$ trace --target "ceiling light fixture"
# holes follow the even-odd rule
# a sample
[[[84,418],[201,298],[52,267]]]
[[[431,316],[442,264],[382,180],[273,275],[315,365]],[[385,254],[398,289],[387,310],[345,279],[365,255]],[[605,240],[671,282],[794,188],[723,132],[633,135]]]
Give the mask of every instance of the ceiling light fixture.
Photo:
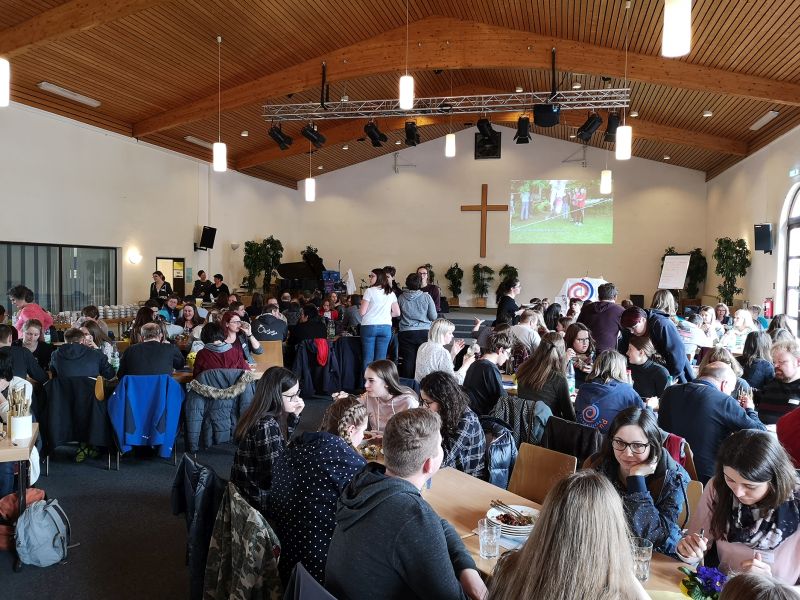
[[[445,158],[452,158],[456,156],[456,141],[455,134],[452,133],[452,112],[450,110],[448,128],[448,133],[445,137]],[[450,72],[450,97],[452,97],[453,82],[452,81],[452,69]]]
[[[752,124],[749,129],[753,131],[757,131],[773,120],[779,116],[779,111],[771,110],[764,115]]]
[[[523,91],[523,87],[521,86],[516,86],[515,89],[515,93],[522,93]]]
[[[634,110],[633,110],[628,114],[633,118],[637,118],[639,115],[638,111]]]
[[[249,131],[247,130],[243,130],[240,135],[242,136],[240,137],[249,137]]]
[[[516,144],[526,144],[530,143],[530,120],[528,116],[519,116],[517,123],[517,130],[514,137]]]
[[[315,202],[316,196],[316,184],[315,180],[312,176],[312,154],[313,152],[312,143],[310,140],[309,145],[309,177],[305,179],[304,187],[305,201],[308,202]]]
[[[663,160],[668,161],[672,158],[668,155],[664,155],[663,158]]]
[[[348,144],[344,144],[342,147],[342,150],[349,150],[349,146]]]
[[[293,142],[293,138],[283,132],[280,124],[274,125],[269,129],[268,134],[271,139],[277,143],[281,150],[287,150],[291,146]]]
[[[394,142],[396,146],[397,145],[401,145],[402,143],[402,141],[398,139]]]
[[[704,110],[702,114],[702,115],[704,118],[708,118],[713,116],[713,112],[710,110]]]
[[[679,57],[688,54],[691,48],[691,0],[664,0],[664,19],[661,54],[665,57]]]
[[[0,58],[0,107],[8,107],[10,103],[10,64],[8,60],[4,58]]]
[[[381,147],[383,143],[388,141],[388,137],[383,133],[379,129],[376,123],[370,120],[364,127],[364,132],[369,138],[371,142],[373,147]]]
[[[213,148],[213,144],[201,139],[194,136],[184,136],[184,140],[190,143],[206,148],[210,150]]]
[[[609,113],[608,117],[607,126],[605,131],[603,141],[605,142],[614,143],[616,140],[616,134],[619,124],[620,119],[618,113]]]
[[[485,118],[480,118],[476,124],[477,128],[482,135],[487,138],[493,136],[496,132],[492,127],[491,122]]]
[[[593,134],[603,123],[603,119],[596,113],[590,113],[587,119],[578,129],[576,135],[579,139],[586,143],[590,141]]]
[[[325,144],[326,140],[325,136],[320,133],[319,132],[316,125],[313,123],[309,123],[301,129],[301,135],[307,139],[317,148],[321,148]]]
[[[576,138],[576,134],[575,132],[571,132],[569,135],[570,140],[571,139],[575,139]]]
[[[217,36],[218,50],[218,141],[213,144],[213,170],[217,172],[225,172],[227,169],[227,148],[225,144],[221,142],[221,52],[222,36]]]
[[[632,150],[632,127],[627,125],[625,119],[625,110],[623,107],[622,112],[622,125],[617,127],[616,133],[615,152],[615,156],[617,160],[627,160],[631,158]],[[629,33],[629,20],[628,15],[630,8],[630,0],[626,0],[625,9],[625,55],[624,78],[624,88],[627,88],[628,45]]]
[[[572,85],[572,89],[577,90],[582,88],[582,84],[579,82],[574,82]]]
[[[416,122],[410,121],[405,122],[405,144],[408,146],[415,146],[420,143],[420,138]]]
[[[51,83],[44,81],[38,83],[37,87],[42,90],[55,94],[73,101],[95,108],[100,106],[101,102],[97,100],[67,89]],[[0,75],[0,85],[2,85],[4,76],[1,72]]]
[[[399,86],[399,107],[403,110],[412,110],[414,103],[414,78],[408,74],[409,31],[409,0],[406,0],[406,36],[405,59],[405,75],[400,77]]]
[[[600,186],[600,194],[607,195],[612,193],[613,182],[612,179],[612,171],[607,168],[601,171]]]

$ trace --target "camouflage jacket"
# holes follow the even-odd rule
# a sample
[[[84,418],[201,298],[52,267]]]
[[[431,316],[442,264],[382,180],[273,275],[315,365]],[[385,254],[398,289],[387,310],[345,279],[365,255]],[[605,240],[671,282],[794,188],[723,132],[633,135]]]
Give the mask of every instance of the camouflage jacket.
[[[240,495],[234,484],[229,483],[221,504],[213,530],[206,567],[203,600],[282,600],[283,590],[278,571],[278,558],[280,551],[278,538],[263,516]]]

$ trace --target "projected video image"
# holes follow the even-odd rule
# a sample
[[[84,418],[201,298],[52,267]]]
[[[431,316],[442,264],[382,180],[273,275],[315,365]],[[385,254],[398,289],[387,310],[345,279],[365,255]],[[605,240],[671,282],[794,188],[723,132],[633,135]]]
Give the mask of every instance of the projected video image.
[[[510,221],[509,243],[514,244],[611,244],[613,240],[613,198],[609,195],[601,195],[599,188],[600,180],[511,180],[509,205]]]

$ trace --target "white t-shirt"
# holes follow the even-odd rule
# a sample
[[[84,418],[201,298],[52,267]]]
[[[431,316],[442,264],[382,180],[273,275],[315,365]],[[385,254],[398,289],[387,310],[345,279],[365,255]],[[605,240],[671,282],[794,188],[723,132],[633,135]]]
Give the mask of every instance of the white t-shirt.
[[[382,288],[373,286],[366,289],[362,300],[369,302],[366,314],[363,315],[361,325],[391,325],[391,306],[398,301],[393,291],[386,295]]]

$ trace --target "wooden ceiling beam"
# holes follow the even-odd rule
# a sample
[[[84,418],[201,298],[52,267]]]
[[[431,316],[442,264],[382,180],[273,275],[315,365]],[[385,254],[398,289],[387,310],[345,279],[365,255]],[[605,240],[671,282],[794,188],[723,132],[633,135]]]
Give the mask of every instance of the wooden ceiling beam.
[[[0,31],[0,56],[10,58],[51,42],[111,22],[170,0],[107,0],[100,2],[89,0],[72,0],[42,13],[15,26]]]
[[[558,70],[621,77],[625,74],[625,53],[619,50],[480,23],[444,17],[430,17],[410,24],[409,70],[506,68],[511,69],[550,69],[551,48],[557,48]],[[397,71],[404,65],[406,28],[401,27],[223,91],[221,105],[223,111],[264,102],[269,99],[320,87],[322,61],[327,64],[327,83],[333,83]],[[738,96],[781,104],[800,105],[800,85],[690,64],[682,61],[629,53],[627,79],[705,92]],[[218,95],[214,94],[143,120],[134,125],[134,136],[140,137],[210,117],[217,112]]]

